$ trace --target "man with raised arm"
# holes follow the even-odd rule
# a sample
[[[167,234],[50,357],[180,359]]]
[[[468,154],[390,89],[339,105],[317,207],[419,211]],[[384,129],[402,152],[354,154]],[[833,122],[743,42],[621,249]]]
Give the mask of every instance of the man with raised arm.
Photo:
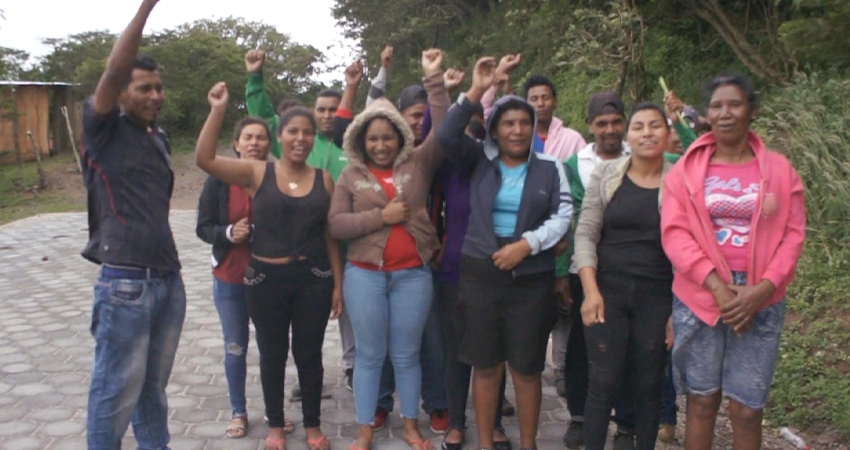
[[[143,0],[138,12],[115,44],[93,96],[86,101],[83,112],[83,143],[86,168],[84,176],[88,192],[89,241],[81,255],[102,267],[95,287],[91,331],[96,343],[87,414],[87,441],[89,450],[117,450],[131,420],[139,449],[167,449],[170,438],[167,425],[166,387],[172,368],[185,313],[186,298],[177,252],[169,222],[169,205],[174,183],[168,138],[156,121],[164,100],[163,84],[155,61],[138,53],[144,25],[158,0]]]
[[[307,161],[308,165],[328,171],[336,181],[348,162],[341,148],[334,143],[334,120],[342,98],[342,94],[332,89],[328,89],[320,92],[316,100],[313,110],[317,126],[317,131],[312,149]],[[264,86],[263,69],[266,57],[264,50],[249,50],[245,56],[245,63],[248,74],[246,88],[246,104],[249,115],[260,117],[268,121],[273,134],[277,131],[279,111],[275,110]],[[271,152],[276,157],[280,157],[281,148],[276,139],[272,146]]]

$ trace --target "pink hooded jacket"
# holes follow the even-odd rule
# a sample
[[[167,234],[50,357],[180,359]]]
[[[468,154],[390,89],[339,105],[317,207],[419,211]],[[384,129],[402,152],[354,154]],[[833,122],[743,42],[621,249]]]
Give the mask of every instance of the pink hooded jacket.
[[[713,133],[707,133],[698,139],[667,175],[664,182],[664,194],[661,212],[662,244],[674,268],[673,292],[696,316],[709,325],[715,326],[720,318],[720,310],[711,292],[704,287],[705,280],[714,269],[726,283],[732,283],[732,274],[719,248],[709,213],[705,203],[704,182],[709,162],[716,148],[716,139]],[[750,231],[750,260],[748,264],[748,285],[755,285],[765,278],[776,286],[773,296],[764,303],[762,309],[783,300],[787,287],[794,277],[805,238],[806,222],[804,188],[795,170],[784,156],[769,150],[757,134],[749,132],[748,142],[757,159],[761,176],[758,200]]]

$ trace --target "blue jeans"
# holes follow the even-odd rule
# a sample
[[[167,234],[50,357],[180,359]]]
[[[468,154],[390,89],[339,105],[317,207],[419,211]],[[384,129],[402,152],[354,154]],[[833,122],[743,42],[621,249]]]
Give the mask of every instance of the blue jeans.
[[[421,389],[422,407],[428,413],[438,410],[448,409],[448,403],[446,389],[446,345],[443,332],[442,322],[434,302],[428,317],[423,333],[420,354],[420,361],[423,376]],[[386,357],[382,373],[378,406],[388,411],[393,411],[393,400],[392,395],[395,390],[394,373],[390,358]]]
[[[180,273],[171,273],[165,277],[139,280],[106,278],[102,273],[94,287],[94,300],[91,329],[96,345],[88,402],[87,439],[89,450],[117,450],[131,420],[139,450],[166,450],[170,437],[167,425],[167,400],[165,390],[172,368],[185,314],[186,300],[184,285]]]
[[[760,410],[766,405],[778,357],[782,331],[784,326],[785,300],[771,305],[755,314],[752,330],[741,336],[736,335],[732,329],[721,321],[714,326],[710,326],[701,320],[678,298],[674,296],[673,309],[674,346],[672,354],[676,386],[680,393],[707,396],[722,390],[723,395],[751,409]],[[747,281],[747,272],[732,272],[734,285],[745,285]]]
[[[247,415],[245,390],[247,366],[246,361],[249,338],[249,317],[245,297],[246,287],[243,283],[237,284],[225,282],[213,277],[213,295],[215,304],[222,326],[224,341],[225,358],[224,362],[231,406],[233,416]]]
[[[359,268],[349,263],[346,267],[343,284],[345,299],[355,336],[356,354],[354,381],[355,405],[358,424],[373,424],[379,395],[380,380],[385,358],[389,354],[395,373],[394,377],[400,400],[402,418],[418,418],[422,371],[420,363],[420,349],[423,331],[431,309],[433,288],[431,271],[428,267],[424,267],[386,272],[375,271]]]

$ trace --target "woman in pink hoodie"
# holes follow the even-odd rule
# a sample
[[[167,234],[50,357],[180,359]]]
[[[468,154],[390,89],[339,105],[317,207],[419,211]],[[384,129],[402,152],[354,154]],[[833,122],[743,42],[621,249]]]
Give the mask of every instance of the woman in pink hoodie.
[[[784,323],[785,291],[794,276],[804,240],[806,225],[803,185],[795,170],[784,156],[768,150],[759,136],[749,129],[757,106],[751,81],[742,75],[733,73],[713,79],[706,86],[708,119],[714,130],[698,139],[665,178],[662,208],[662,242],[675,271],[673,286],[674,300],[672,319],[675,337],[673,363],[680,392],[688,394],[685,450],[711,449],[716,416],[724,394],[730,399],[729,410],[732,421],[734,450],[760,449],[762,410],[766,403],[779,351],[780,337]]]

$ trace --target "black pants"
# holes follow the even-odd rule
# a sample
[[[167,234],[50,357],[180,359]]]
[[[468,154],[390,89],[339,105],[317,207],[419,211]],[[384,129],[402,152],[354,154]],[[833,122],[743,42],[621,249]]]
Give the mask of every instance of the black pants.
[[[587,450],[603,450],[606,441],[610,411],[617,396],[621,391],[628,367],[629,390],[633,393],[635,408],[641,413],[636,415],[635,428],[638,450],[654,450],[660,421],[661,393],[666,353],[665,328],[672,311],[671,280],[657,280],[618,273],[600,272],[597,279],[604,302],[605,323],[585,328],[590,380],[585,412],[584,438]]]
[[[246,298],[249,315],[256,329],[256,337],[260,355],[260,373],[266,412],[270,427],[284,427],[284,383],[285,371],[289,348],[289,331],[292,326],[292,349],[302,393],[302,415],[305,428],[318,427],[323,379],[322,346],[332,304],[333,281],[328,262],[300,261],[284,265],[268,264],[252,259],[245,276],[245,282],[248,286]]]
[[[472,367],[458,360],[460,346],[465,328],[462,314],[458,308],[458,285],[437,280],[435,292],[440,314],[441,314],[445,337],[447,358],[446,371],[447,397],[449,409],[450,429],[466,430],[466,409],[469,395]],[[494,428],[503,432],[505,431],[501,423],[502,415],[502,408],[505,394],[507,373],[502,380],[499,399],[496,412]]]
[[[581,281],[577,275],[570,274],[570,290],[572,301],[570,315],[573,319],[568,339],[566,354],[565,373],[566,399],[572,421],[584,422],[585,406],[587,400],[589,380],[587,350],[585,341],[584,328],[580,312],[584,297]],[[628,388],[624,386],[621,395],[615,401],[615,412],[613,420],[617,425],[618,431],[628,434],[634,434],[635,424],[633,398]]]

